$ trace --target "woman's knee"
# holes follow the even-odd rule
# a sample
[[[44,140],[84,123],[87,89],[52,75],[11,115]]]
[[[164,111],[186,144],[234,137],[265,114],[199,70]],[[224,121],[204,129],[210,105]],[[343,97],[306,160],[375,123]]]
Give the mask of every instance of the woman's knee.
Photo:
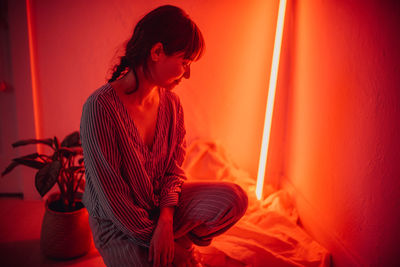
[[[185,183],[182,188],[181,203],[180,207],[184,210],[188,208],[195,210],[194,215],[196,217],[207,217],[210,213],[214,219],[215,215],[210,210],[210,206],[214,207],[213,210],[217,213],[221,212],[221,210],[230,210],[234,212],[235,216],[240,218],[246,212],[248,204],[248,198],[246,192],[237,184],[230,182],[201,182],[195,183]],[[204,216],[201,216],[199,210],[205,212]]]
[[[225,193],[229,195],[230,199],[232,199],[232,201],[233,209],[236,210],[237,215],[241,217],[242,216],[244,215],[247,209],[248,205],[248,197],[246,192],[238,185],[234,183],[228,182],[224,182],[222,185],[224,188]]]

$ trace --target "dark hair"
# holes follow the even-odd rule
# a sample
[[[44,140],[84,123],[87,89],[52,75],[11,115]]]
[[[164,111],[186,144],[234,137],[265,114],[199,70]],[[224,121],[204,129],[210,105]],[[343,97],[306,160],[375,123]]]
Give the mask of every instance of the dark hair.
[[[137,90],[138,86],[138,80],[135,68],[139,66],[143,66],[145,72],[147,72],[147,61],[152,47],[158,42],[162,43],[166,55],[171,55],[178,52],[183,52],[185,59],[196,61],[202,56],[205,46],[203,37],[199,29],[196,25],[182,9],[171,5],[164,5],[153,10],[143,17],[136,25],[132,37],[128,42],[125,49],[125,55],[120,58],[120,63],[114,66],[112,76],[108,82],[111,82],[116,80],[128,71],[132,70],[136,79],[136,87],[131,91],[125,93],[130,94]]]

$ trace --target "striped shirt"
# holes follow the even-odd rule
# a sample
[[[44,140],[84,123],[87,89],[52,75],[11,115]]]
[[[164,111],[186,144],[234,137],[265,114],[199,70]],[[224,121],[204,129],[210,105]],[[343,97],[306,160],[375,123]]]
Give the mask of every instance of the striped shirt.
[[[83,202],[91,216],[112,221],[117,228],[129,236],[139,245],[148,246],[158,219],[154,218],[157,208],[177,205],[182,184],[186,177],[181,167],[185,154],[185,132],[183,112],[178,96],[171,92],[160,88],[160,98],[154,140],[151,147],[147,146],[143,141],[126,108],[111,85],[107,83],[91,94],[83,106],[80,128],[81,139],[84,156],[86,183]]]

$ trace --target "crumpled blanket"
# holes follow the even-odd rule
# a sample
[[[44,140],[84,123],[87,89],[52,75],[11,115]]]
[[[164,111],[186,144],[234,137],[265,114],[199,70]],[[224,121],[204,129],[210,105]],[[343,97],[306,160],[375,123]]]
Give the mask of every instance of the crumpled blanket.
[[[183,166],[190,181],[230,181],[238,184],[249,193],[249,206],[247,212],[239,222],[224,234],[215,238],[209,247],[197,247],[202,256],[202,264],[209,267],[226,266],[272,266],[276,267],[285,266],[330,266],[330,256],[329,252],[309,236],[298,224],[298,216],[291,197],[289,193],[283,190],[275,191],[267,186],[264,190],[265,197],[262,201],[256,200],[255,191],[256,179],[252,177],[233,163],[221,145],[215,142],[209,142],[201,140],[196,140],[191,143],[187,150],[187,155]]]

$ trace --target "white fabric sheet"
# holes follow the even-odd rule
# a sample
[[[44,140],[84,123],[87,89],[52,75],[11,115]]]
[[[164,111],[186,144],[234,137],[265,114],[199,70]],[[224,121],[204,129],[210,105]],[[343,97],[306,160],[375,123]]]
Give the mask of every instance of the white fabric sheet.
[[[199,140],[192,142],[188,149],[186,159],[183,166],[187,174],[189,181],[230,181],[238,184],[249,193],[249,206],[246,214],[234,227],[224,234],[214,239],[212,244],[208,247],[198,247],[202,255],[202,265],[213,267],[222,266],[275,266],[330,266],[330,255],[328,251],[311,238],[297,223],[298,216],[289,193],[282,190],[273,192],[269,188],[264,193],[267,197],[262,201],[258,201],[255,196],[255,179],[235,165],[220,145],[214,142],[207,142]]]

